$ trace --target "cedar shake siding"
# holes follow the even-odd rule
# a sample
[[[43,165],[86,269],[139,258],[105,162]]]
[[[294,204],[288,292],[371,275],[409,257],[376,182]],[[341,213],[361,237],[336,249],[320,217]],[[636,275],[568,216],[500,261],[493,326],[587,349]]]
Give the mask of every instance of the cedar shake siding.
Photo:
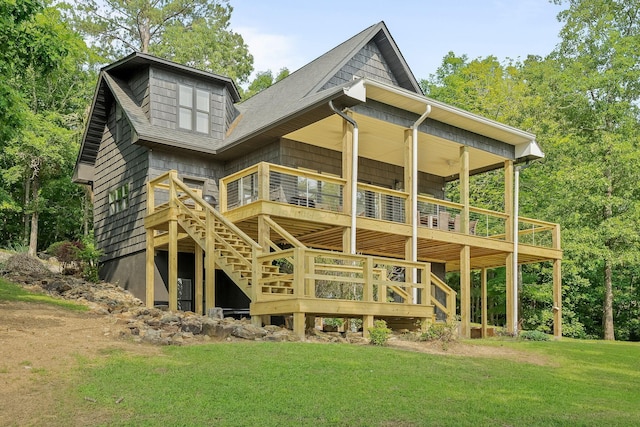
[[[148,165],[148,149],[131,143],[131,128],[125,118],[121,120],[122,130],[118,132],[121,136],[120,141],[115,141],[116,131],[116,105],[112,104],[96,161],[94,188],[94,222],[95,234],[98,247],[104,251],[103,259],[107,260],[127,255],[145,249],[145,232],[143,222],[146,210],[146,185]],[[114,213],[109,211],[109,192],[117,189],[125,184],[129,185],[128,206],[121,211]]]

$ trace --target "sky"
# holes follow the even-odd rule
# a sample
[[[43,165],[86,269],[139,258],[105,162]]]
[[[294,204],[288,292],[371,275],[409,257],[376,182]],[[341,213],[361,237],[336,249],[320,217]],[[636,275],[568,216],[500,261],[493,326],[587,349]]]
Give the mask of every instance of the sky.
[[[543,56],[551,52],[559,41],[558,35],[562,25],[555,17],[563,8],[544,0],[367,0],[315,0],[230,0],[233,8],[230,25],[232,30],[242,35],[254,59],[254,71],[272,70],[275,76],[284,66],[292,72],[373,24],[384,21],[409,66],[418,80],[427,78],[437,70],[446,54],[451,50],[458,56],[465,54],[471,59],[495,55],[499,60],[525,58],[530,54]]]

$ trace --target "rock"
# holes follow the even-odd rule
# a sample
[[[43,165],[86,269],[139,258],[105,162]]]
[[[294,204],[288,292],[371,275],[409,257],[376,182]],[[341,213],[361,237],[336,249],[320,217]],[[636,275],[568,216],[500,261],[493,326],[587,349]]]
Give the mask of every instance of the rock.
[[[261,338],[267,335],[267,331],[261,327],[255,326],[249,323],[243,323],[233,328],[232,333],[233,336],[249,340],[254,340],[258,338]]]
[[[214,337],[222,339],[229,337],[232,333],[236,325],[215,322],[213,319],[207,319],[210,321],[203,322],[202,327],[202,334],[206,335],[210,337]]]
[[[163,324],[175,324],[180,323],[180,319],[181,320],[179,316],[173,313],[166,313],[159,321]]]
[[[363,337],[362,332],[348,332],[345,334],[345,338],[348,343],[357,344],[364,344],[368,343],[368,340]]]
[[[190,318],[184,319],[181,326],[181,330],[184,332],[188,332],[192,334],[201,334],[202,332],[202,323],[198,319],[191,317]]]
[[[144,342],[147,342],[155,344],[159,343],[161,339],[161,332],[162,331],[151,328],[149,328],[144,331],[142,338]]]
[[[5,267],[9,271],[29,275],[41,276],[49,274],[49,271],[40,260],[25,253],[21,253],[12,256],[8,259]]]

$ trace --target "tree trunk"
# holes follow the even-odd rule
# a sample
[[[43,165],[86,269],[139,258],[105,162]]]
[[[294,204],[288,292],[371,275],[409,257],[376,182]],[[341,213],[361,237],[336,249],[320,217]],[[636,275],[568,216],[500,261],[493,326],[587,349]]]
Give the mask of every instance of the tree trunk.
[[[31,199],[33,206],[31,217],[31,225],[28,254],[34,256],[35,256],[37,251],[38,233],[38,224],[39,210],[38,206],[39,200],[38,194],[39,186],[39,176],[36,174],[34,174],[33,179],[31,186]]]
[[[612,267],[609,260],[605,260],[604,273],[604,284],[605,288],[604,305],[604,316],[603,320],[604,338],[606,340],[615,340],[613,313],[613,300],[612,277]]]
[[[24,226],[24,231],[22,240],[22,244],[26,246],[29,241],[29,228],[31,216],[30,215],[29,210],[31,190],[30,186],[32,181],[27,177],[25,177],[24,190],[24,212],[23,216]]]
[[[613,299],[612,276],[612,262],[610,256],[606,256],[604,263],[604,286],[605,290],[604,301],[603,320],[604,340],[615,340],[613,313]],[[605,177],[608,183],[606,193],[606,197],[604,213],[605,222],[613,216],[612,199],[613,192],[612,173],[611,168],[607,167],[605,171]],[[614,243],[607,239],[605,244],[610,254]],[[611,146],[607,151],[607,160],[611,150]]]

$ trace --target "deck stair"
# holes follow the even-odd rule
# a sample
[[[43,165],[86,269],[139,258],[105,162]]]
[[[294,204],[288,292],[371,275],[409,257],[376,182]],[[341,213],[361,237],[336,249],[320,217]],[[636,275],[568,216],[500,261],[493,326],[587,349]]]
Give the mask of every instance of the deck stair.
[[[429,317],[435,308],[447,317],[455,316],[455,292],[430,271],[429,263],[416,263],[403,260],[315,249],[307,247],[269,216],[261,216],[263,232],[259,232],[260,245],[221,213],[205,202],[197,190],[191,189],[178,179],[174,170],[149,182],[148,201],[148,213],[149,227],[161,230],[170,221],[177,222],[177,233],[188,236],[206,255],[213,254],[214,267],[223,271],[241,289],[252,303],[252,315],[267,315],[293,313],[297,316],[312,313],[327,315],[366,316],[371,323],[374,316]],[[155,204],[156,190],[169,194],[163,203]],[[205,255],[205,270],[211,267],[209,257]],[[343,294],[343,289],[353,289],[352,293]],[[414,300],[414,293],[419,296],[420,301]],[[411,279],[412,270],[416,280]]]

